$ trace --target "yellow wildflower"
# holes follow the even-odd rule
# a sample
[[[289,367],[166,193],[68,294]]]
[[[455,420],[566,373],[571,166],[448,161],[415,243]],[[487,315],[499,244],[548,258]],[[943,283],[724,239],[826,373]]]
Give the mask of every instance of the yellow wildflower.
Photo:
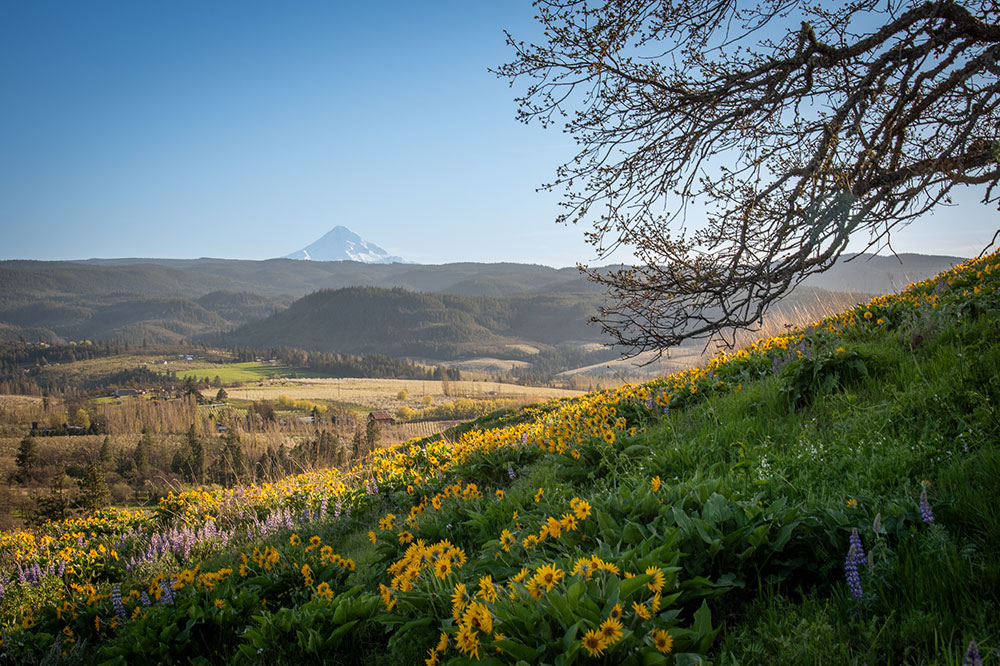
[[[668,653],[672,651],[673,643],[673,638],[668,631],[659,629],[654,629],[651,633],[656,649],[662,653]]]
[[[600,626],[600,632],[608,647],[612,645],[621,639],[623,626],[620,620],[608,617]]]
[[[602,634],[594,629],[590,629],[581,640],[584,648],[590,656],[594,657],[601,656],[604,650],[607,646]]]

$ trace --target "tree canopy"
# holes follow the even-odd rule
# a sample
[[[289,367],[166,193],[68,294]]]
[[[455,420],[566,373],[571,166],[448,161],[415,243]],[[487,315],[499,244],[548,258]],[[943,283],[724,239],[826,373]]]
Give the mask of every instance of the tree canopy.
[[[580,145],[576,156],[559,168],[549,188],[564,189],[562,221],[593,225],[586,237],[602,260],[621,247],[633,252],[637,262],[615,269],[583,268],[591,279],[609,287],[609,300],[598,320],[632,354],[757,324],[769,306],[811,274],[831,268],[854,236],[867,241],[869,249],[891,248],[891,232],[949,199],[955,185],[980,186],[983,204],[996,205],[1000,138],[1000,8],[995,0],[859,0],[835,4],[806,0],[660,0],[536,0],[535,7],[545,35],[538,45],[507,37],[515,57],[496,72],[527,87],[517,101],[522,122],[561,123]]]

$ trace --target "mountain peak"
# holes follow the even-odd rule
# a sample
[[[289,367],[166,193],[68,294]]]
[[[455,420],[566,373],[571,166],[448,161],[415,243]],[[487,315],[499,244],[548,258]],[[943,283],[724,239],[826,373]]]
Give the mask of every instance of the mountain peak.
[[[374,244],[363,240],[360,236],[344,226],[337,225],[319,239],[299,251],[288,254],[284,258],[319,261],[355,261],[365,263],[385,264],[390,263],[408,263],[400,257],[389,255],[385,250]]]

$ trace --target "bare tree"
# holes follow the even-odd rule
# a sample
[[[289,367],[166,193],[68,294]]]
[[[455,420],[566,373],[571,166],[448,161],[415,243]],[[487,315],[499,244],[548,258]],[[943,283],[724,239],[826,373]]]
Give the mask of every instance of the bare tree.
[[[636,265],[598,271],[581,265],[591,279],[610,288],[608,303],[598,319],[630,355],[759,323],[766,309],[809,275],[831,268],[853,236],[867,237],[868,249],[890,247],[891,232],[949,199],[954,185],[981,185],[984,204],[997,204],[1000,79],[1000,7],[996,0],[856,0],[848,3],[805,0],[606,0],[538,0],[534,3],[547,40],[536,46],[507,37],[516,57],[496,71],[499,76],[529,83],[518,101],[521,121],[562,122],[580,148],[547,188],[565,189],[561,221],[593,224],[586,237],[603,260],[620,246],[633,251]],[[694,204],[705,223],[688,227]]]

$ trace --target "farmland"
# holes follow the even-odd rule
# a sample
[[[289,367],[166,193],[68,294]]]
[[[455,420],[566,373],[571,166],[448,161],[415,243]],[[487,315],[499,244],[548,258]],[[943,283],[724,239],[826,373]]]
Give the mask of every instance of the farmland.
[[[435,403],[455,397],[484,398],[514,398],[529,402],[582,395],[581,391],[543,387],[533,387],[493,382],[451,381],[446,384],[436,380],[380,379],[348,378],[344,379],[292,379],[273,381],[227,389],[230,398],[245,400],[275,400],[281,394],[296,399],[318,400],[353,403],[379,409],[395,409],[404,404],[418,404],[428,395]],[[398,398],[402,390],[409,396],[406,401]]]
[[[199,380],[205,378],[225,384],[232,384],[287,377],[319,377],[317,373],[299,368],[293,368],[287,365],[252,362],[243,362],[208,366],[202,365],[181,364],[173,368],[179,378],[184,379],[190,378]]]

